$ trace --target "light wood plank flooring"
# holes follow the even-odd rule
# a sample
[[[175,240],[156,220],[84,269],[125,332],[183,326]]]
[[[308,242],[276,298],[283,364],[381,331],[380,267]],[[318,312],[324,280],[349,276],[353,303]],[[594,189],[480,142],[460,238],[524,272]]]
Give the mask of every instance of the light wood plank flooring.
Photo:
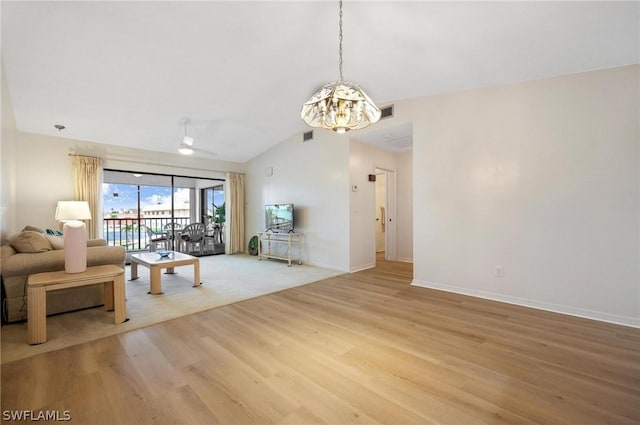
[[[640,424],[640,330],[623,327],[411,286],[412,265],[379,261],[375,269],[346,275],[230,305],[135,331],[2,365],[2,411],[25,410],[69,410],[74,424],[553,424]]]

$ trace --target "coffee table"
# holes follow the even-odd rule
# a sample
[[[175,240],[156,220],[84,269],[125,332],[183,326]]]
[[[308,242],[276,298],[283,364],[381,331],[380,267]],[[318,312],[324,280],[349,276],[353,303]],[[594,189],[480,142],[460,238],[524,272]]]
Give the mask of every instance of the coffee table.
[[[161,279],[161,269],[167,269],[167,274],[172,274],[176,273],[174,269],[176,267],[188,265],[193,265],[194,269],[194,282],[193,287],[201,286],[200,277],[199,259],[193,256],[178,252],[171,251],[169,255],[165,257],[161,257],[157,252],[131,254],[131,280],[138,279],[138,264],[142,265],[150,269],[150,294],[162,294]]]

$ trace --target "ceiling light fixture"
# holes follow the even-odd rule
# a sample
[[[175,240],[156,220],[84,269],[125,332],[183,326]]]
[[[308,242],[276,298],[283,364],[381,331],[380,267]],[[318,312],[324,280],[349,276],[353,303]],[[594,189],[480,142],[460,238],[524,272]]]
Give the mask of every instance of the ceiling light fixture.
[[[187,133],[187,125],[190,119],[186,118],[183,120],[185,129],[185,134],[183,139],[179,146],[178,152],[184,155],[189,155],[193,154],[194,150],[192,148],[194,142],[193,138],[188,136]]]
[[[325,85],[312,96],[303,106],[301,112],[301,117],[309,126],[330,129],[338,133],[342,134],[352,129],[360,129],[378,121],[382,112],[356,83],[344,81],[343,76],[343,23],[342,0],[339,0],[339,80]]]

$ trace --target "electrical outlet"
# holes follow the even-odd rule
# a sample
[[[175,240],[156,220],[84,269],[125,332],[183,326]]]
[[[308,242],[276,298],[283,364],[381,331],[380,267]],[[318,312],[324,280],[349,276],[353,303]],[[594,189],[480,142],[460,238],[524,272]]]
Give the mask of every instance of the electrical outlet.
[[[498,277],[504,277],[504,267],[502,266],[496,266],[495,269],[495,276]]]

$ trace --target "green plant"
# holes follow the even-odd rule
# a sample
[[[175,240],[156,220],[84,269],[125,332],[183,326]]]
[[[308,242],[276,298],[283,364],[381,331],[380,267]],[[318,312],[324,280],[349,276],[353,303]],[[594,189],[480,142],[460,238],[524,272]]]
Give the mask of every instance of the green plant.
[[[259,238],[256,236],[254,236],[250,238],[248,245],[248,251],[250,255],[256,255],[258,254],[258,250]]]
[[[214,203],[213,206],[215,219],[214,222],[220,224],[224,223],[226,220],[225,202],[220,207],[216,207]]]

